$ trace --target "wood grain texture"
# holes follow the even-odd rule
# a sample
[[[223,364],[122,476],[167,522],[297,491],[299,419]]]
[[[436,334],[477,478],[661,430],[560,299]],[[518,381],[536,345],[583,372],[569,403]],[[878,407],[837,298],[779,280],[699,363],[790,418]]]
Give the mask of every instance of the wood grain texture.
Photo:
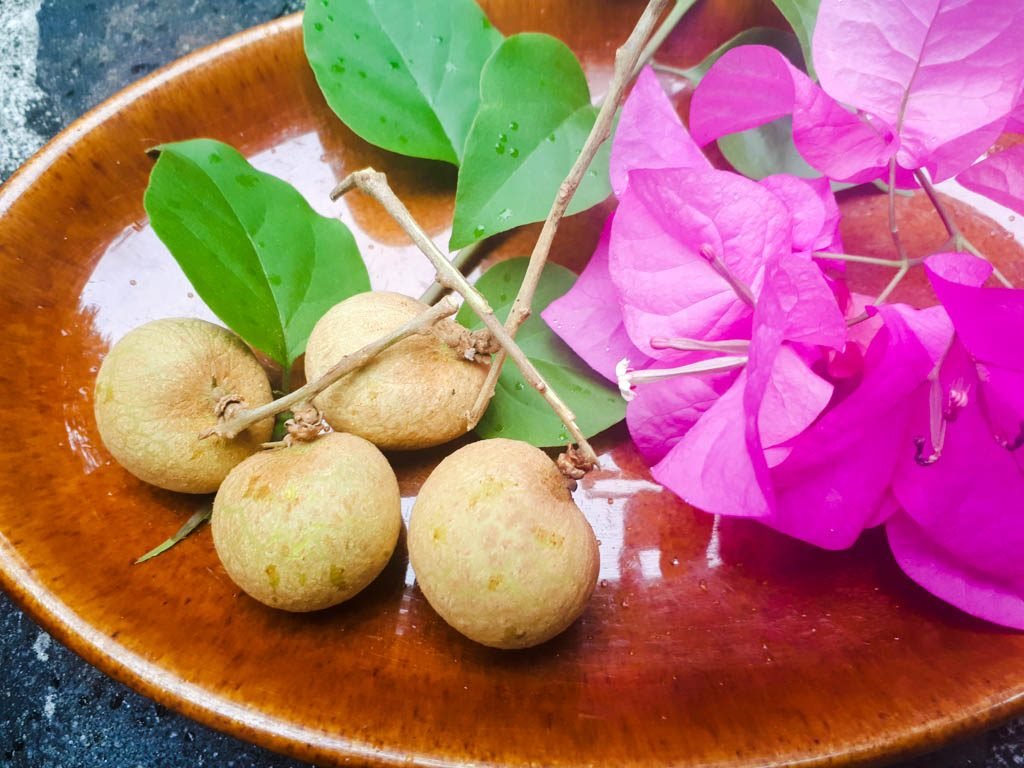
[[[566,634],[534,650],[502,654],[465,641],[434,615],[413,582],[402,545],[381,578],[351,603],[309,617],[276,613],[240,594],[222,571],[206,530],[151,563],[132,567],[132,560],[174,531],[193,510],[197,500],[144,486],[113,463],[99,442],[92,416],[91,386],[103,353],[129,328],[159,315],[205,313],[144,221],[141,201],[151,162],[143,151],[154,144],[202,135],[233,143],[259,165],[296,183],[320,211],[337,211],[356,232],[375,286],[415,294],[430,281],[430,270],[373,203],[353,197],[333,207],[326,193],[346,172],[371,164],[386,172],[417,218],[443,243],[450,225],[454,177],[450,167],[399,158],[361,143],[328,112],[303,59],[297,16],[228,39],[149,76],[73,124],[0,189],[0,313],[5,319],[0,376],[4,415],[14,437],[0,446],[0,584],[53,634],[108,673],[191,717],[277,750],[323,764],[737,766],[882,762],[918,751],[1024,711],[1024,637],[969,618],[930,597],[902,576],[876,532],[845,553],[821,552],[745,521],[713,522],[654,484],[621,426],[595,440],[603,462],[575,494],[602,542],[602,579],[587,612]],[[614,47],[641,10],[636,0],[529,3],[495,0],[483,4],[502,31],[541,30],[557,34],[579,53],[597,95],[609,76]],[[668,63],[688,65],[743,27],[764,18],[766,4],[706,0],[669,41]],[[858,193],[845,199],[847,247],[854,252],[883,251],[884,214],[876,196]],[[568,220],[554,250],[555,260],[579,270],[595,243],[607,205]],[[407,513],[417,488],[450,446],[394,458]],[[992,222],[977,216],[967,234],[1009,263],[1019,258],[1019,247]],[[537,228],[526,228],[500,240],[485,262],[525,253]],[[908,217],[908,240],[924,248],[933,225],[923,213]]]

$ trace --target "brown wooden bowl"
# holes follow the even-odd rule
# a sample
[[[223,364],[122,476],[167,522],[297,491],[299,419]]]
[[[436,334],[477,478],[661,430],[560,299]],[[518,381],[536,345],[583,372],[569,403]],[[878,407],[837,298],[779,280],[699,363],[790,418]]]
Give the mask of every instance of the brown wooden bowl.
[[[718,526],[654,484],[621,425],[596,440],[604,461],[575,494],[602,541],[601,583],[585,615],[565,635],[529,652],[502,653],[477,646],[450,630],[423,601],[401,549],[379,581],[351,603],[310,616],[274,612],[239,593],[220,566],[206,530],[151,563],[133,567],[132,560],[174,531],[200,500],[149,488],[114,464],[97,438],[91,403],[94,372],[113,339],[149,318],[206,312],[144,220],[142,194],[151,164],[143,150],[160,142],[205,135],[232,143],[265,168],[295,182],[321,210],[338,212],[356,233],[377,286],[418,293],[431,271],[374,204],[353,194],[335,207],[325,194],[345,172],[370,164],[386,171],[412,210],[442,242],[450,223],[455,173],[447,166],[398,158],[355,139],[327,110],[302,55],[299,17],[294,16],[230,38],[152,75],[94,110],[57,137],[0,190],[2,409],[11,434],[0,448],[0,584],[49,631],[108,674],[191,717],[245,739],[321,764],[746,766],[879,761],[926,749],[1024,710],[1024,636],[973,620],[932,598],[901,575],[876,532],[843,554],[819,551],[742,520]],[[609,75],[613,49],[640,11],[637,0],[493,1],[484,3],[494,23],[506,33],[532,28],[560,35],[580,54],[598,93]],[[764,3],[704,2],[671,40],[664,55],[670,63],[689,64],[764,13]],[[606,206],[566,221],[554,257],[579,270],[595,242]],[[860,195],[846,201],[850,250],[868,250],[885,219],[876,197]],[[444,450],[394,457],[407,511],[421,482]],[[971,237],[1007,254],[1016,248],[990,221],[978,219]],[[530,227],[503,239],[487,259],[523,254],[538,230]]]

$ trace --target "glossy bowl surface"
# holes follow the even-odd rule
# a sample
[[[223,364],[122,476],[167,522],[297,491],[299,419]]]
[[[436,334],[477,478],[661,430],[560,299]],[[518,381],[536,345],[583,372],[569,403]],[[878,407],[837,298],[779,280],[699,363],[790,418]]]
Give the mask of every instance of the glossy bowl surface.
[[[236,145],[259,166],[294,182],[321,211],[339,214],[355,232],[377,287],[417,294],[432,279],[429,267],[375,204],[354,194],[333,205],[325,194],[346,172],[371,164],[387,172],[399,193],[439,243],[448,240],[455,176],[451,167],[394,157],[357,140],[327,110],[303,58],[299,17],[291,17],[222,41],[138,82],[69,127],[0,189],[0,358],[0,389],[9,437],[0,448],[0,584],[50,631],[110,675],[202,722],[318,764],[740,766],[877,762],[931,747],[1024,710],[1024,637],[966,617],[925,594],[899,572],[877,532],[842,554],[818,551],[743,521],[714,522],[654,484],[621,425],[597,439],[603,466],[584,481],[575,496],[602,540],[600,584],[584,617],[558,639],[528,652],[495,652],[464,640],[435,616],[417,589],[402,547],[377,583],[350,604],[310,616],[274,612],[239,593],[218,563],[207,529],[144,566],[131,561],[176,530],[201,500],[148,488],[113,463],[97,437],[91,403],[94,374],[108,346],[136,324],[165,315],[210,316],[145,221],[141,198],[151,164],[144,150],[160,142],[207,135]],[[596,94],[605,88],[614,49],[641,10],[636,0],[577,0],[545,3],[494,0],[483,4],[500,30],[543,30],[562,36],[580,55]],[[668,63],[691,64],[740,29],[762,20],[767,4],[706,1],[679,27],[662,54]],[[884,199],[860,193],[844,200],[848,246],[852,252],[885,253]],[[579,270],[595,244],[607,205],[566,221],[554,252],[555,260]],[[936,222],[921,200],[899,200],[907,239],[916,254],[936,246]],[[421,481],[448,449],[394,457],[407,514]],[[1009,259],[1020,254],[1011,236],[986,218],[967,225],[974,242]],[[500,240],[484,262],[526,253],[538,229],[533,226]],[[1020,260],[1007,266],[1021,279]]]

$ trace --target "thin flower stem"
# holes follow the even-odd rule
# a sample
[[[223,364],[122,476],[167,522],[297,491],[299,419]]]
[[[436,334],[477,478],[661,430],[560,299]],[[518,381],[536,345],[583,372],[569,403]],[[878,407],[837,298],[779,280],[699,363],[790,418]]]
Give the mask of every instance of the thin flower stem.
[[[690,70],[663,64],[652,60],[651,65],[655,71],[689,81],[693,83],[693,78],[691,77]]]
[[[930,179],[923,169],[915,170],[915,175],[936,211],[948,233],[953,240],[953,248],[958,251],[965,251],[975,256],[991,263],[989,259],[974,246],[960,230],[955,220],[941,200]],[[1014,288],[1013,283],[993,264],[993,274],[1005,287]]]
[[[816,259],[830,260],[865,264],[872,265],[895,268],[897,269],[903,266],[903,262],[898,260],[839,253],[820,251],[816,251],[811,255]],[[908,259],[908,266],[914,266],[921,264],[923,260],[918,258]]]
[[[481,240],[470,244],[456,252],[451,258],[451,265],[460,272],[464,272],[465,268],[477,255],[480,249],[487,241]],[[429,305],[435,304],[448,290],[435,280],[420,297],[420,301]]]
[[[573,413],[546,381],[494,314],[487,301],[452,264],[424,231],[390,187],[384,174],[370,168],[351,173],[330,193],[333,200],[355,188],[375,198],[413,240],[435,268],[439,284],[458,293],[474,311],[506,353],[511,357],[529,384],[537,390],[560,418],[579,447],[582,465],[589,468],[598,465],[597,455],[578,427]],[[469,422],[467,427],[472,428],[477,422]]]
[[[889,169],[888,192],[888,216],[890,233],[899,258],[897,272],[883,290],[873,302],[876,306],[885,302],[902,281],[908,272],[911,263],[900,236],[896,212],[895,197],[895,175],[896,163],[895,156],[890,160]]]
[[[902,263],[894,276],[878,296],[873,303],[877,306],[884,303],[898,286],[909,271],[909,261]]]
[[[889,170],[888,193],[888,212],[890,233],[900,260],[905,263],[909,260],[900,236],[896,214],[895,185],[895,177],[896,161],[894,156],[890,161]]]
[[[233,438],[254,424],[291,408],[300,403],[309,401],[346,375],[362,367],[387,348],[410,336],[426,332],[440,319],[453,315],[458,309],[458,304],[453,298],[447,297],[408,322],[351,354],[345,356],[319,378],[290,393],[267,404],[254,408],[241,410],[202,434],[201,438],[216,435],[225,438]]]
[[[631,77],[636,77],[640,71],[652,58],[683,17],[697,1],[695,0],[677,0],[675,6],[670,10],[665,19],[648,41],[633,68]]]
[[[505,324],[509,338],[513,340],[519,328],[531,314],[531,304],[560,222],[597,151],[610,135],[616,112],[624,99],[626,90],[646,43],[651,39],[659,18],[670,0],[650,0],[626,41],[616,52],[613,76],[590,133],[569,173],[560,186],[530,257],[527,270]],[[503,348],[492,360],[491,368],[469,415],[470,422],[475,425],[483,415],[492,397],[507,353]]]
[[[956,238],[961,236],[960,230],[952,217],[939,198],[937,192],[927,174],[920,169],[914,172],[915,177],[921,185],[940,218],[950,237]]]

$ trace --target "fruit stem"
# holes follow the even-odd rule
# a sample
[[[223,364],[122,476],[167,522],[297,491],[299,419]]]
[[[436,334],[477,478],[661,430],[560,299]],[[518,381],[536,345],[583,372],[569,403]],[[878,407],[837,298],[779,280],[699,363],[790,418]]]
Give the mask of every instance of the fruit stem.
[[[584,462],[590,466],[597,466],[597,457],[576,423],[574,414],[546,381],[495,315],[487,301],[452,264],[422,228],[390,187],[384,174],[370,167],[351,174],[340,182],[330,196],[335,200],[349,191],[356,188],[376,199],[409,236],[434,266],[438,283],[457,292],[474,311],[506,353],[512,358],[528,383],[540,393],[559,417],[578,445]],[[475,422],[470,422],[468,428],[475,426]]]
[[[676,4],[666,16],[665,19],[655,33],[648,40],[632,70],[632,77],[636,77],[641,69],[651,60],[654,55],[683,17],[697,1],[695,0],[676,0]]]
[[[616,52],[613,75],[594,124],[574,164],[560,186],[530,257],[527,270],[504,326],[510,339],[514,339],[519,328],[530,315],[532,301],[559,225],[574,195],[598,150],[610,135],[616,114],[625,97],[626,88],[632,80],[646,46],[655,34],[655,26],[670,0],[650,0],[628,38]],[[504,350],[492,359],[491,367],[469,416],[471,425],[478,423],[493,396],[506,354]],[[673,12],[681,8],[684,13],[688,3],[679,2]]]
[[[437,304],[429,308],[411,320],[353,353],[345,356],[319,378],[290,393],[259,407],[241,410],[200,435],[201,439],[214,435],[230,439],[235,437],[254,424],[289,409],[303,402],[309,401],[346,375],[366,365],[378,354],[407,337],[426,332],[440,319],[454,315],[459,306],[453,297],[446,297]]]
[[[488,241],[484,239],[470,244],[456,252],[451,259],[452,266],[460,272],[464,272],[466,265],[474,259],[483,245]],[[420,297],[420,301],[429,305],[435,304],[449,289],[445,287],[435,280]]]

